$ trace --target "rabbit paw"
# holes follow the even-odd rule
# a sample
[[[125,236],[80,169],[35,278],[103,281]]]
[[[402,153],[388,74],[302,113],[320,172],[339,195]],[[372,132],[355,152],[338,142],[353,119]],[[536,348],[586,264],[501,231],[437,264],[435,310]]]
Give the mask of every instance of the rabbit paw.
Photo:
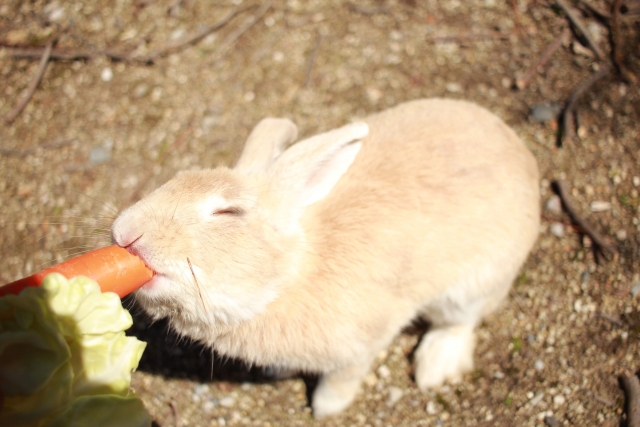
[[[347,368],[327,373],[322,376],[313,394],[312,406],[314,418],[320,418],[339,413],[347,407],[354,399],[359,390],[360,383],[362,378],[367,373],[368,363],[361,366]]]
[[[415,379],[418,386],[422,391],[442,385],[446,380],[453,381],[459,380],[464,373],[470,371],[473,367],[473,353],[475,345],[475,339],[472,325],[456,325],[437,328],[428,332],[423,338],[414,354],[415,372]]]

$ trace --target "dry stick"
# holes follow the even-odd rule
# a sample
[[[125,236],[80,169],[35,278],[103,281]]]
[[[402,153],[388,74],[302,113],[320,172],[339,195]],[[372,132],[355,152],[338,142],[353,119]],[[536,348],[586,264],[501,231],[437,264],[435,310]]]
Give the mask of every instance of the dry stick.
[[[610,71],[611,65],[608,63],[603,65],[601,69],[579,84],[569,98],[565,107],[563,114],[563,139],[571,141],[574,138],[575,134],[573,119],[575,106],[578,100],[583,96],[586,91],[598,81],[608,75]]]
[[[236,8],[219,21],[190,36],[167,45],[153,52],[148,55],[136,56],[108,49],[106,50],[60,50],[56,49],[51,52],[50,59],[68,61],[89,59],[103,55],[110,59],[117,61],[151,63],[163,56],[197,42],[211,33],[221,28],[231,21],[238,14],[250,8],[249,6],[241,9]],[[29,49],[6,46],[11,56],[15,58],[25,58],[29,59],[40,57],[44,49],[30,48]]]
[[[0,156],[12,157],[23,158],[29,155],[35,153],[39,149],[49,149],[60,148],[69,145],[75,141],[75,139],[65,139],[46,143],[41,145],[20,150],[3,148],[0,148]]]
[[[308,59],[306,68],[305,77],[302,87],[304,88],[308,87],[311,79],[311,75],[322,41],[322,37],[320,33],[317,33],[313,49]]]
[[[586,0],[579,0],[579,2],[587,8],[591,13],[595,14],[599,18],[603,20],[607,20],[611,18],[610,14],[599,9],[594,6],[589,2]]]
[[[50,56],[51,60],[69,61],[80,60],[85,60],[104,55],[110,59],[118,61],[127,61],[131,60],[128,54],[123,53],[110,50],[77,50],[53,49]],[[14,58],[21,59],[29,59],[40,58],[45,50],[45,48],[24,48],[9,46],[3,46],[8,50],[8,54]]]
[[[173,414],[175,423],[174,422],[175,427],[181,427],[181,423],[180,423],[178,411],[177,406],[173,400],[172,400],[168,403],[170,407]]]
[[[190,36],[172,43],[170,43],[146,56],[134,57],[131,59],[148,63],[152,63],[159,58],[177,50],[181,49],[188,45],[190,45],[199,41],[211,33],[221,28],[231,21],[236,16],[240,13],[248,9],[250,7],[246,7],[241,9],[237,8],[233,9],[230,13],[219,21],[201,30]]]
[[[249,18],[245,23],[229,36],[218,50],[214,62],[217,62],[223,59],[228,53],[232,45],[247,31],[261,19],[272,5],[272,1],[268,1],[262,5],[258,10],[253,17]]]
[[[511,7],[513,12],[515,23],[517,28],[521,28],[521,22],[519,8],[517,2],[517,0],[510,0]]]
[[[556,183],[558,194],[567,212],[573,221],[581,228],[584,233],[588,235],[595,244],[600,248],[611,253],[616,253],[617,249],[606,242],[603,237],[590,226],[576,211],[570,202],[569,193],[566,183],[562,180],[558,179]]]
[[[26,106],[33,95],[46,70],[50,57],[54,42],[55,41],[49,41],[43,53],[35,75],[29,84],[27,92],[11,112],[6,115],[4,119],[7,124],[11,123],[22,111]]]
[[[472,33],[456,35],[449,36],[435,35],[429,37],[429,40],[433,42],[453,42],[476,41],[486,39],[507,39],[511,36],[505,33],[499,32],[493,32],[491,33],[482,33],[476,34]]]
[[[586,40],[589,46],[599,60],[605,59],[605,56],[601,50],[595,42],[590,35],[588,31],[582,22],[574,13],[564,1],[565,0],[556,0],[556,4],[563,10],[571,22]]]
[[[621,47],[623,38],[619,27],[620,23],[620,9],[623,4],[623,0],[616,0],[613,5],[610,23],[613,55],[612,53],[613,62],[623,78],[628,83],[636,84],[638,78],[623,66],[623,55]]]
[[[597,313],[601,318],[610,322],[619,327],[623,327],[624,325],[620,319],[620,318],[611,314],[602,311]]]
[[[528,84],[539,68],[544,66],[550,60],[553,55],[569,37],[571,33],[569,29],[565,29],[553,42],[549,44],[535,64],[526,71],[522,77],[516,79],[516,86],[520,89],[524,89]]]
[[[640,380],[636,375],[628,376],[624,375],[619,378],[627,397],[627,427],[640,427]]]

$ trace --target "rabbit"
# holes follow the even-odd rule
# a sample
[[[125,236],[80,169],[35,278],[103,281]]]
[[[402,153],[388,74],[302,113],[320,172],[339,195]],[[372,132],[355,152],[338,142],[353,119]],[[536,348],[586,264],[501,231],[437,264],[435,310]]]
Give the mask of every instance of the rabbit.
[[[315,418],[341,413],[354,399],[376,356],[415,318],[426,318],[431,325],[414,352],[414,373],[417,386],[423,391],[459,378],[473,367],[474,327],[501,304],[539,234],[539,174],[535,158],[510,127],[489,111],[470,102],[444,99],[422,99],[408,102],[284,148],[298,137],[295,125],[286,119],[264,119],[252,133],[236,167],[184,171],[117,216],[112,228],[113,241],[142,258],[156,275],[134,294],[139,304],[154,318],[166,317],[177,332],[213,347],[220,354],[256,364],[320,374],[311,405]]]

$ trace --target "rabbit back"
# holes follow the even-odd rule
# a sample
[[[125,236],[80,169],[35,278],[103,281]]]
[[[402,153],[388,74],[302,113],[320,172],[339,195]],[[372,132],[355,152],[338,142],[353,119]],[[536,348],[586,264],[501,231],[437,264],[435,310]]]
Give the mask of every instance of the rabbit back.
[[[381,310],[395,300],[406,312],[425,311],[432,321],[452,322],[474,316],[478,319],[492,310],[500,303],[537,237],[539,228],[539,179],[536,161],[525,145],[507,125],[495,115],[476,105],[465,101],[430,99],[406,103],[367,118],[370,130],[353,165],[324,201],[311,207],[304,220],[308,238],[322,261],[321,273],[343,274],[350,271],[355,276],[350,284],[352,291],[359,290],[363,299],[378,295]]]

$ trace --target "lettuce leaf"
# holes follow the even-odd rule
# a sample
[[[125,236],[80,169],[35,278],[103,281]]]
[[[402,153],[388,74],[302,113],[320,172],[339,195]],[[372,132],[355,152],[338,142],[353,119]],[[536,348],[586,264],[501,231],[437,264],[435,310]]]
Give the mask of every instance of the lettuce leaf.
[[[0,395],[0,425],[31,426],[59,425],[88,426],[149,426],[151,422],[142,402],[129,391],[132,371],[136,369],[146,343],[125,335],[124,331],[132,325],[131,315],[122,307],[119,297],[112,293],[101,293],[98,284],[83,276],[69,280],[55,273],[46,277],[41,287],[26,288],[18,295],[10,295],[0,298]]]

